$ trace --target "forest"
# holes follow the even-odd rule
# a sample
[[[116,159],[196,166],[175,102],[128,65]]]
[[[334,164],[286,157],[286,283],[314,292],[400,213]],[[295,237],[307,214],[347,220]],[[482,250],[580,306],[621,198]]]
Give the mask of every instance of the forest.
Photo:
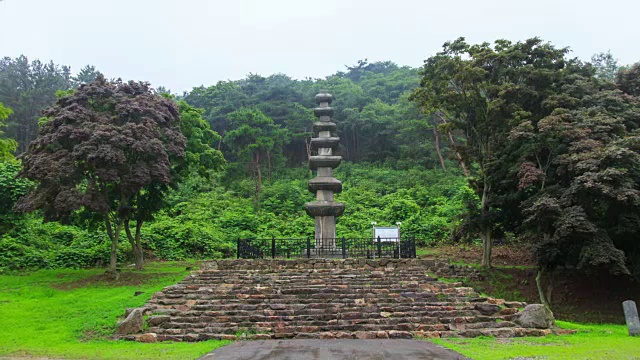
[[[539,273],[565,268],[640,277],[640,90],[640,64],[619,65],[611,53],[595,54],[589,62],[570,57],[570,51],[536,38],[515,42],[499,40],[492,43],[470,44],[463,37],[446,43],[420,67],[399,66],[391,61],[370,62],[365,59],[323,78],[293,79],[285,74],[249,75],[242,79],[197,87],[181,94],[143,82],[108,79],[91,64],[74,74],[68,66],[22,57],[0,59],[0,272],[48,268],[109,266],[110,271],[130,262],[142,269],[145,259],[181,259],[234,257],[238,238],[303,238],[313,236],[313,220],[304,213],[303,203],[313,200],[306,183],[313,175],[308,166],[315,94],[323,90],[331,92],[343,162],[335,173],[345,188],[336,198],[347,206],[337,225],[338,237],[371,237],[371,221],[386,227],[402,221],[402,236],[415,238],[422,247],[445,243],[483,244],[482,266],[491,267],[491,249],[496,242],[526,244],[534,248]]]

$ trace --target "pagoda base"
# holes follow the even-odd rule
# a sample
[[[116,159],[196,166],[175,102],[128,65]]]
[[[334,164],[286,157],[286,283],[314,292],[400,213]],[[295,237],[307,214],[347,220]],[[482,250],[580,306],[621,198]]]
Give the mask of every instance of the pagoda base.
[[[310,252],[310,257],[313,258],[329,258],[340,259],[344,257],[348,257],[348,252],[344,255],[341,248],[324,249],[320,248],[322,249],[311,249]]]

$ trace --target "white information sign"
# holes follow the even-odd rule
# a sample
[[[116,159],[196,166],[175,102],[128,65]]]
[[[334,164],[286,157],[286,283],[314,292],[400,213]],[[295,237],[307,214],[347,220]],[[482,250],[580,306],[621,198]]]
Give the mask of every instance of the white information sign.
[[[381,241],[386,241],[397,242],[399,238],[399,229],[396,227],[374,227],[374,238],[377,242],[378,237],[380,237]]]

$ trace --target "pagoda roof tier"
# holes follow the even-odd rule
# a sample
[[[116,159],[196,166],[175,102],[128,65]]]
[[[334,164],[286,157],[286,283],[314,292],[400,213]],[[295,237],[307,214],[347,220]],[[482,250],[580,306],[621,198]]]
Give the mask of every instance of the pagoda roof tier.
[[[329,131],[334,132],[338,129],[336,124],[332,122],[322,121],[317,121],[313,123],[313,130],[316,132],[325,131]]]
[[[320,148],[329,148],[334,149],[338,147],[339,145],[340,138],[338,137],[319,137],[315,138],[311,138],[311,147],[314,151]]]
[[[342,158],[341,156],[321,155],[311,156],[309,159],[309,165],[310,169],[315,170],[322,167],[336,168],[340,165]]]
[[[334,115],[334,109],[331,107],[316,107],[318,108],[314,108],[314,113],[316,117],[327,116],[329,116],[330,117]]]
[[[313,217],[322,216],[320,217],[329,216],[333,216],[337,217],[342,215],[345,207],[343,203],[341,203],[330,201],[316,201],[305,204],[305,209],[308,215]]]
[[[320,176],[310,180],[308,186],[308,190],[313,193],[315,193],[319,190],[327,190],[332,191],[335,193],[340,193],[342,190],[342,184],[339,180],[335,179],[337,178]]]

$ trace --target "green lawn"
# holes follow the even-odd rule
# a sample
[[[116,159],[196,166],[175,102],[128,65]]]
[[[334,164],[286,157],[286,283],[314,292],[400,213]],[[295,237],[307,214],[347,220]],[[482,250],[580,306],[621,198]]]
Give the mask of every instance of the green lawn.
[[[69,358],[84,359],[194,359],[218,347],[230,343],[225,341],[211,341],[195,343],[164,343],[146,344],[108,339],[114,330],[117,317],[123,314],[125,308],[141,306],[157,291],[165,286],[174,284],[187,274],[185,262],[175,263],[151,263],[143,272],[123,271],[119,281],[108,281],[103,278],[104,271],[99,269],[83,270],[44,270],[23,275],[0,275],[0,356]],[[624,325],[581,325],[557,321],[562,328],[579,330],[577,334],[539,338],[496,339],[490,338],[462,339],[438,339],[433,341],[463,354],[473,359],[510,359],[514,358],[557,359],[640,359],[640,338],[630,338]],[[144,292],[139,296],[133,296],[136,291]]]
[[[162,343],[146,344],[124,341],[116,341],[107,339],[114,331],[117,318],[124,313],[125,308],[142,306],[155,292],[182,279],[188,273],[185,269],[187,262],[174,263],[151,263],[142,273],[130,270],[123,271],[118,281],[106,281],[100,277],[105,270],[43,270],[23,275],[0,275],[0,356],[41,356],[61,358],[96,359],[194,359],[229,342],[221,341],[211,341],[196,343]],[[139,296],[133,296],[136,291],[144,292]]]
[[[570,359],[591,360],[623,360],[640,359],[640,337],[629,337],[625,325],[586,325],[557,321],[557,323],[561,328],[578,330],[577,334],[556,336],[552,335],[540,338],[528,338],[498,339],[485,337],[470,339],[436,339],[431,341],[459,352],[468,357],[478,360],[495,360],[519,358],[542,360],[566,360]]]

